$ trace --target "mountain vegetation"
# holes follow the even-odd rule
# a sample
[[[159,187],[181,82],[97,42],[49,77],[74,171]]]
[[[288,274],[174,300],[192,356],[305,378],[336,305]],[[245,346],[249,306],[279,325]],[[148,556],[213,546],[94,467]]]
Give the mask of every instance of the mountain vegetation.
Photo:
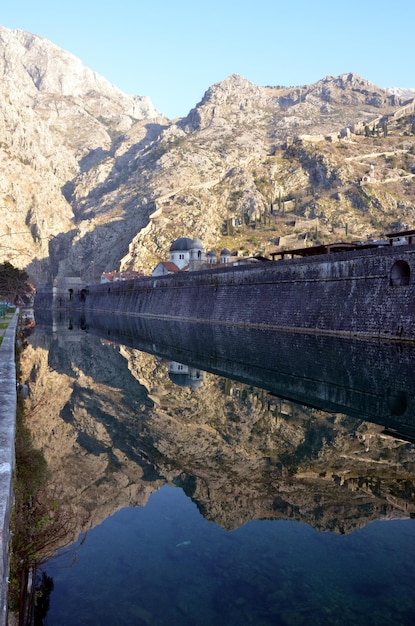
[[[382,89],[353,73],[326,77],[314,84],[295,87],[260,87],[235,74],[208,88],[199,103],[182,119],[170,120],[154,108],[148,97],[127,95],[81,64],[80,60],[46,40],[26,32],[0,27],[0,202],[0,262],[7,261],[25,270],[36,285],[58,277],[82,274],[88,281],[97,280],[102,271],[131,268],[149,273],[160,260],[166,260],[171,241],[179,236],[199,237],[207,250],[228,247],[235,255],[267,255],[279,248],[292,248],[332,241],[379,238],[385,233],[414,227],[415,195],[415,135],[414,92]]]
[[[15,267],[7,261],[0,264],[0,300],[7,301],[14,303],[24,303],[31,292],[33,288],[27,283],[28,277],[26,272]]]

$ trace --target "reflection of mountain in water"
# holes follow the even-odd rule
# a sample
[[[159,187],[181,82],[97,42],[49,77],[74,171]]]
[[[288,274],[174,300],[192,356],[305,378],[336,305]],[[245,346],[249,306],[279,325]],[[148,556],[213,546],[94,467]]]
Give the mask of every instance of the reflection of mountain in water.
[[[399,406],[403,426],[410,431],[413,400],[409,386],[412,350],[405,346],[369,344],[293,335],[270,334],[234,328],[162,323],[136,319],[109,319],[55,320],[54,332],[43,333],[41,319],[37,316],[38,326],[23,357],[22,369],[30,385],[30,401],[35,408],[31,421],[37,443],[44,449],[56,483],[64,485],[65,496],[93,525],[123,505],[143,505],[151,492],[165,482],[181,485],[207,518],[230,529],[254,518],[286,518],[302,520],[320,529],[347,532],[376,518],[407,514],[414,508],[413,480],[415,459],[411,444],[380,435],[384,425],[397,422],[389,406],[392,389],[402,392],[405,402]],[[183,364],[193,376],[205,372],[196,394],[190,385],[177,385],[168,374],[172,364]],[[382,424],[382,428],[355,418],[364,417]],[[216,377],[214,372],[230,378]]]
[[[415,439],[415,392],[412,385],[415,368],[415,347],[407,344],[359,341],[348,338],[314,336],[297,333],[281,333],[234,327],[159,321],[140,318],[117,317],[108,324],[104,318],[92,317],[86,320],[92,331],[121,338],[123,342],[136,348],[181,362],[187,367],[211,372],[263,388],[278,396],[330,412],[343,413],[384,425],[387,430],[411,440]]]

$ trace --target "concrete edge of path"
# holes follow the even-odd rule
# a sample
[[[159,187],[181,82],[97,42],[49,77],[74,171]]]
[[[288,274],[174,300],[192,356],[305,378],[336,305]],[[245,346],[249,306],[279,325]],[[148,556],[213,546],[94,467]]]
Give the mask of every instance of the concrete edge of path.
[[[15,350],[15,341],[18,318],[17,310],[4,335],[0,350],[0,626],[5,626],[7,622],[8,594],[9,561],[10,527],[10,517],[13,504],[13,497],[12,482],[15,463],[15,440],[17,400]]]

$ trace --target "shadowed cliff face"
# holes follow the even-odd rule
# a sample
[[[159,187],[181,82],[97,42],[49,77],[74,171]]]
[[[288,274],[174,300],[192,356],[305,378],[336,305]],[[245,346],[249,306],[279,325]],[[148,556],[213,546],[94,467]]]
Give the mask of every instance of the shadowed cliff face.
[[[230,530],[256,518],[296,519],[320,529],[346,533],[375,519],[406,515],[414,510],[415,500],[412,484],[415,467],[415,455],[411,444],[382,434],[382,426],[337,414],[330,414],[268,394],[267,390],[198,370],[194,362],[190,369],[175,362],[173,357],[149,354],[104,335],[94,334],[64,320],[53,328],[37,326],[22,356],[22,381],[29,383],[30,394],[27,403],[28,420],[36,446],[43,450],[50,468],[52,485],[59,489],[62,506],[71,508],[78,521],[74,535],[94,526],[123,506],[144,506],[149,496],[164,483],[180,485],[208,519]]]

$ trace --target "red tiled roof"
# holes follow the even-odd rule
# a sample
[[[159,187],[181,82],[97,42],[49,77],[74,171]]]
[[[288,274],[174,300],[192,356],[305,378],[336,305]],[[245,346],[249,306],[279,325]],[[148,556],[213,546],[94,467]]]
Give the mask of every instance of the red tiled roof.
[[[172,272],[176,272],[180,271],[176,264],[174,262],[168,261],[163,261],[160,263],[167,271]]]

